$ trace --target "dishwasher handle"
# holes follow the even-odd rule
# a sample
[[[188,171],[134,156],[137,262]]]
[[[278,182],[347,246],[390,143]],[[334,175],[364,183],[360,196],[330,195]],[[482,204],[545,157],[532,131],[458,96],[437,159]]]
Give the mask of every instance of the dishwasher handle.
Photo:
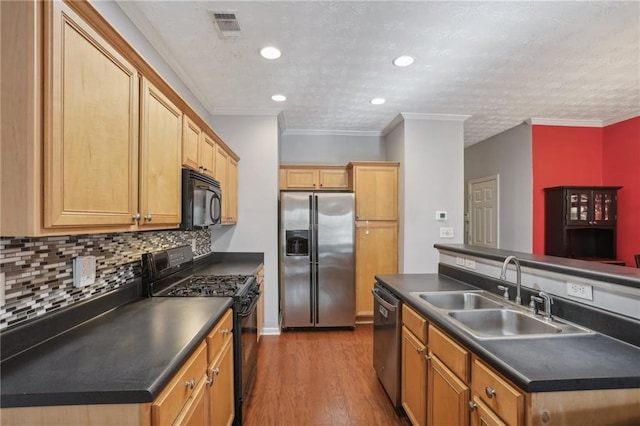
[[[380,296],[378,291],[376,288],[372,288],[372,293],[376,301],[386,308],[388,310],[391,312],[395,312],[398,306],[399,305],[393,305],[388,302],[381,297]]]

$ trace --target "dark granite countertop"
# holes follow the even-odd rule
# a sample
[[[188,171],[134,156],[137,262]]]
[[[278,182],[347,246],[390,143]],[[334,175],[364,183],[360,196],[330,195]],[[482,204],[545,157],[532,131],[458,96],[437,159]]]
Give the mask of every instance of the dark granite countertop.
[[[640,388],[640,348],[601,334],[543,338],[516,338],[501,340],[477,340],[447,319],[444,314],[417,301],[410,293],[414,291],[445,291],[478,289],[467,284],[444,275],[432,274],[408,274],[406,275],[380,275],[376,277],[378,281],[434,324],[445,331],[526,392],[542,392],[599,389],[630,388]]]
[[[66,311],[37,320],[3,336],[3,342],[12,344],[43,329],[53,337],[45,335],[36,338],[38,343],[13,355],[8,351],[0,366],[0,407],[120,403],[148,403],[154,400],[232,304],[232,298],[223,297],[181,298],[162,297],[145,299],[139,298],[139,284],[131,283],[123,289],[103,296],[107,301],[95,300],[73,306]],[[255,274],[263,263],[263,253],[216,253],[203,256],[195,260],[194,269],[197,274]],[[74,325],[77,317],[89,319]],[[130,297],[129,303],[121,304],[125,297]],[[59,333],[60,327],[64,327],[66,331]]]

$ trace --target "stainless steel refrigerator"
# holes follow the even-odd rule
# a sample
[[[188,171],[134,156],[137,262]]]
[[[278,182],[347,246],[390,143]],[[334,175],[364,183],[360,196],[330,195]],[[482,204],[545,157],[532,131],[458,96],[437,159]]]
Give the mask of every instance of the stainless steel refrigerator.
[[[283,328],[306,327],[353,327],[355,323],[355,277],[354,254],[354,194],[346,192],[294,192],[282,191],[280,198],[280,302]]]

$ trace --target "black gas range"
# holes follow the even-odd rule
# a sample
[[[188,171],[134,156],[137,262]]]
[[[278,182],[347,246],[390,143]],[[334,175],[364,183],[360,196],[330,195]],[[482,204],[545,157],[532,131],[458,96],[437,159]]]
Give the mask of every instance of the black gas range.
[[[233,306],[234,378],[235,408],[235,425],[242,425],[242,408],[246,409],[246,402],[253,383],[257,362],[257,320],[256,307],[261,291],[254,275],[204,274],[201,269],[194,269],[193,253],[190,246],[183,246],[142,255],[142,291],[144,297],[232,297],[234,301]]]

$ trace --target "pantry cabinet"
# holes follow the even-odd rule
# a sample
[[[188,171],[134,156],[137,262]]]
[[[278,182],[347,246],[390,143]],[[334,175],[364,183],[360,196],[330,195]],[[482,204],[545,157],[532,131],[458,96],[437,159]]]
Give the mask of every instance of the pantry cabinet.
[[[60,2],[45,2],[45,13],[53,16],[45,20],[44,131],[44,227],[131,225],[138,210],[138,116],[139,84],[137,70],[96,31],[74,12],[67,4]]]
[[[370,321],[373,315],[373,302],[371,291],[376,274],[393,274],[398,272],[398,237],[397,188],[398,184],[397,175],[399,163],[379,162],[350,162],[348,167],[350,186],[354,191],[356,215],[355,267],[356,271],[356,311],[357,321],[362,322]]]

